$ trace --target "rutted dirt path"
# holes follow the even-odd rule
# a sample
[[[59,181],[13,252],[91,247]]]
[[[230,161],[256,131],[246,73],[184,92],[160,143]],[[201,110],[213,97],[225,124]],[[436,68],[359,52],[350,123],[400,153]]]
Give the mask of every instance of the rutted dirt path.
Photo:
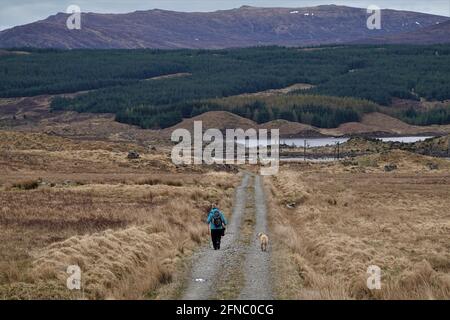
[[[270,257],[270,251],[266,252],[261,252],[259,244],[256,240],[259,232],[267,233],[267,211],[264,190],[261,177],[257,176],[255,179],[254,196],[256,220],[254,231],[252,236],[252,240],[247,248],[244,273],[245,271],[245,286],[241,292],[239,298],[249,300],[270,300],[273,298],[272,293],[270,270],[270,266],[271,262]]]
[[[222,278],[221,272],[223,264],[228,261],[232,261],[234,256],[238,253],[239,246],[237,245],[239,236],[242,218],[245,210],[247,196],[246,191],[250,176],[245,174],[240,186],[236,190],[235,202],[233,208],[233,214],[228,226],[225,237],[222,238],[221,250],[216,251],[212,249],[210,244],[195,254],[193,260],[195,261],[192,269],[191,276],[188,283],[187,288],[183,296],[184,300],[204,300],[212,297],[215,293],[214,287],[216,277]]]
[[[225,237],[222,238],[221,250],[216,251],[212,249],[210,244],[196,253],[193,259],[194,263],[182,299],[191,300],[222,299],[272,299],[272,291],[270,271],[270,252],[261,252],[256,236],[257,232],[266,232],[267,226],[267,214],[264,191],[262,184],[262,179],[258,176],[254,177],[246,173],[243,177],[241,184],[236,190],[233,214],[229,222]]]

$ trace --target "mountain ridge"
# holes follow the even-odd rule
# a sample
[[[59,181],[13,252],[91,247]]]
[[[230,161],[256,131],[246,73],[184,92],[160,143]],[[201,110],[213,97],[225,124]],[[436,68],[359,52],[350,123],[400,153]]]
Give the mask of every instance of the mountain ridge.
[[[0,36],[0,48],[23,47],[77,49],[81,48],[100,49],[133,49],[140,48],[173,49],[183,48],[198,49],[217,49],[266,45],[297,46],[309,46],[346,43],[377,37],[386,37],[419,30],[450,20],[448,17],[405,11],[400,11],[387,9],[382,11],[382,30],[369,30],[366,26],[368,15],[366,9],[332,5],[323,5],[314,7],[292,8],[271,8],[244,6],[240,8],[210,12],[181,12],[157,9],[120,14],[90,13],[82,13],[81,30],[67,30],[66,25],[68,14],[58,13],[43,20],[1,31]]]
[[[378,37],[370,38],[354,42],[357,44],[422,44],[433,44],[446,43],[450,42],[450,21],[444,21],[444,22],[429,26],[425,28],[410,32],[391,35],[383,37]]]

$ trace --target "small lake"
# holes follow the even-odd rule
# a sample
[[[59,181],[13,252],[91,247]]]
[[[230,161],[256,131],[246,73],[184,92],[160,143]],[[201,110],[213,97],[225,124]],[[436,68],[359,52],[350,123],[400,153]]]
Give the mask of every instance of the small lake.
[[[346,142],[350,139],[348,138],[341,138],[326,137],[322,138],[302,138],[304,139],[298,138],[280,139],[280,143],[283,144],[290,146],[297,147],[304,147],[306,141],[306,147],[310,148],[313,147],[332,146],[337,144],[338,143],[342,144]]]
[[[290,146],[299,147],[304,147],[306,140],[306,145],[308,148],[315,147],[333,146],[339,143],[341,144],[347,142],[350,138],[344,138],[324,137],[322,138],[292,138],[280,139],[280,143]],[[374,138],[380,140],[384,142],[393,142],[412,143],[427,140],[425,139],[433,138],[433,136],[400,136],[398,137],[392,137]],[[256,147],[258,144],[257,140],[247,140],[246,145],[251,148]],[[260,141],[258,145],[267,145],[266,141]],[[244,144],[244,140],[238,140],[237,143]]]

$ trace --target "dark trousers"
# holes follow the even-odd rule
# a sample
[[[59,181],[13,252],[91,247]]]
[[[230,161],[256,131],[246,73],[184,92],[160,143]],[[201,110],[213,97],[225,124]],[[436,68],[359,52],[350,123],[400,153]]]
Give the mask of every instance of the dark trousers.
[[[212,229],[211,232],[211,237],[214,249],[216,250],[220,249],[221,238],[222,236],[223,230],[221,229]]]

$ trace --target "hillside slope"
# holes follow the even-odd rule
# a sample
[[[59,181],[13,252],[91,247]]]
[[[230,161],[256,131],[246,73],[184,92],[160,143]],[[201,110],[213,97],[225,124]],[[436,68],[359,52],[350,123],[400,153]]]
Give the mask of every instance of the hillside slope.
[[[435,44],[450,43],[450,21],[445,21],[447,22],[440,23],[424,28],[410,32],[371,38],[355,42],[358,44],[430,44],[428,45]]]
[[[388,115],[375,112],[366,114],[362,117],[361,122],[350,122],[342,124],[337,128],[323,129],[305,124],[283,120],[275,120],[261,124],[229,112],[223,111],[210,111],[191,118],[186,119],[174,126],[161,130],[141,129],[135,126],[115,122],[113,114],[99,114],[58,111],[50,111],[50,102],[51,96],[38,96],[40,97],[9,99],[0,99],[0,129],[5,130],[11,130],[27,132],[45,133],[52,136],[60,136],[75,139],[80,139],[110,141],[123,144],[131,142],[146,146],[150,145],[161,145],[166,143],[174,130],[179,128],[186,129],[192,132],[194,121],[202,121],[203,130],[214,128],[224,131],[228,129],[240,128],[246,130],[250,128],[259,129],[279,129],[281,137],[311,137],[353,135],[380,136],[407,135],[441,135],[450,134],[450,125],[412,126]]]
[[[365,9],[331,5],[304,8],[263,8],[244,6],[237,9],[209,12],[177,12],[161,10],[140,11],[124,14],[110,14],[82,13],[81,30],[68,30],[66,26],[67,14],[59,13],[46,19],[0,32],[0,47],[83,48],[219,48],[265,45],[303,46],[333,43],[345,43],[375,36],[384,36],[414,31],[448,20],[448,17],[444,17],[414,12],[383,10],[383,28],[379,30],[370,30],[365,26],[368,15]]]
[[[450,125],[413,126],[385,114],[376,112],[365,114],[360,122],[350,122],[340,125],[338,128],[328,129],[319,128],[301,123],[287,121],[285,120],[276,120],[261,124],[258,124],[253,121],[225,111],[211,111],[189,119],[184,119],[181,123],[160,131],[163,136],[169,137],[175,129],[183,128],[193,133],[194,121],[201,121],[203,131],[211,128],[220,129],[223,133],[227,129],[233,129],[238,128],[246,130],[250,128],[259,129],[279,129],[281,137],[285,138],[292,137],[306,137],[339,136],[364,135],[369,136],[426,135],[444,135],[450,133]]]

